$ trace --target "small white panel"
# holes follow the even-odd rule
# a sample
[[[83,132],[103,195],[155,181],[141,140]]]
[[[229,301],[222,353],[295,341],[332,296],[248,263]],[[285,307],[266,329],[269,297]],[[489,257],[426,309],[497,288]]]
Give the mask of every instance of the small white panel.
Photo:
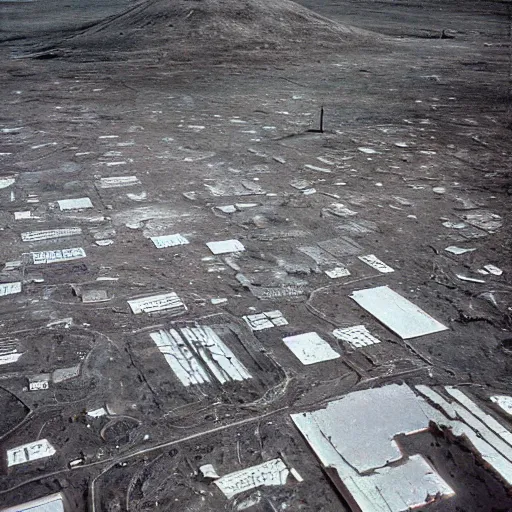
[[[238,252],[244,251],[245,249],[242,243],[237,240],[228,240],[224,241],[209,242],[206,244],[214,255],[218,254],[222,254]]]
[[[139,185],[141,184],[139,180],[136,176],[121,176],[117,177],[111,177],[101,178],[99,181],[99,186],[104,189],[111,188],[123,187]]]
[[[302,363],[302,364],[307,365],[339,358],[341,356],[332,349],[328,343],[324,340],[315,332],[311,332],[288,337],[282,339],[287,346]]]
[[[70,249],[66,249],[50,251],[46,251],[34,252],[30,253],[32,258],[33,264],[47,264],[57,262],[64,262],[84,258],[87,256],[83,248],[72,248]]]
[[[57,201],[59,206],[60,210],[77,210],[82,209],[93,208],[93,205],[89,197],[85,197],[83,198],[71,199],[61,200]]]
[[[363,262],[382,273],[389,273],[394,272],[394,269],[389,266],[380,260],[374,255],[370,253],[370,255],[361,256],[357,257]]]
[[[370,334],[364,325],[359,325],[351,327],[342,329],[337,329],[333,331],[333,335],[338,339],[347,342],[355,348],[359,348],[376,344],[382,342],[380,340]]]
[[[243,318],[247,324],[248,324],[252,331],[257,331],[278,326],[288,325],[287,321],[279,310],[278,310],[251,315],[243,316]]]
[[[26,242],[30,242],[58,238],[78,235],[82,234],[82,229],[78,227],[72,228],[65,228],[59,229],[38,231],[26,232],[21,234],[22,241]]]
[[[0,297],[8,295],[16,294],[21,292],[22,288],[22,283],[20,282],[13,282],[9,283],[1,283],[0,286]]]
[[[337,267],[330,270],[326,270],[325,273],[328,277],[333,278],[331,279],[337,278],[350,276],[350,272],[347,268],[341,267]]]
[[[156,248],[164,248],[176,246],[189,244],[189,241],[183,236],[179,234],[170,235],[151,237],[151,239],[154,244]]]
[[[175,292],[171,292],[169,293],[129,300],[128,303],[134,314],[147,313],[164,310],[173,309],[179,311],[185,311],[187,308]]]

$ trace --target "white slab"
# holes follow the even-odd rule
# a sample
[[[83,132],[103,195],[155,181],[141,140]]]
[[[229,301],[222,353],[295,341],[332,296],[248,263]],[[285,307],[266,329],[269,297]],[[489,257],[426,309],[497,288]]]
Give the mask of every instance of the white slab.
[[[32,212],[30,211],[21,211],[17,212],[14,212],[14,219],[17,220],[24,220],[32,218]]]
[[[336,359],[340,357],[340,355],[332,349],[328,343],[324,340],[315,332],[307,333],[286,337],[283,340],[286,345],[304,365],[308,365],[320,362]]]
[[[218,479],[214,482],[228,499],[229,499],[243,492],[251,490],[263,486],[274,486],[285,485],[288,476],[290,472],[285,463],[280,459],[274,459],[263,463],[226,475]]]
[[[104,302],[110,300],[110,298],[106,290],[98,289],[92,289],[88,290],[83,290],[81,297],[83,303],[91,303]]]
[[[80,364],[70,367],[64,368],[60,368],[53,371],[52,376],[52,380],[54,383],[58,383],[73,379],[79,376],[80,374],[81,365]],[[68,327],[72,324],[72,319],[65,319],[59,323],[65,322]]]
[[[417,306],[386,286],[379,287],[355,291],[349,296],[391,330],[403,339],[409,339],[425,335],[443,331],[449,329],[429,315]]]
[[[324,409],[310,413],[291,415],[294,421],[324,466],[336,472],[339,478],[332,479],[337,486],[340,479],[343,485],[338,487],[352,509],[364,512],[403,512],[425,506],[431,502],[453,496],[454,492],[438,474],[423,456],[414,454],[408,456],[402,453],[394,440],[396,435],[402,433],[407,435],[428,429],[430,422],[453,428],[457,437],[464,435],[470,443],[475,442],[482,448],[484,444],[471,429],[460,422],[450,422],[438,411],[413,394],[407,386],[392,385],[350,394],[338,401],[332,402]],[[486,461],[490,461],[490,451],[485,453]],[[347,402],[344,407],[339,407],[343,401]],[[396,465],[392,465],[392,461],[401,461]]]
[[[386,506],[383,510],[397,512],[404,512],[426,506],[437,499],[450,497],[455,495],[454,491],[441,477],[422,455],[412,455],[403,465],[379,469],[364,482],[367,486],[379,491]],[[372,507],[372,512],[377,510]]]
[[[44,380],[34,381],[29,383],[29,391],[34,391],[45,390],[49,389],[49,378],[48,380]]]
[[[3,189],[8,187],[14,184],[15,182],[15,178],[0,178],[0,189]]]
[[[107,415],[107,412],[104,407],[100,407],[102,408],[95,409],[87,412],[87,416],[94,418],[98,418]]]
[[[143,191],[138,194],[134,193],[127,193],[126,196],[130,199],[134,201],[145,201],[143,200],[147,199],[147,193],[144,191]]]
[[[16,351],[12,353],[4,353],[0,354],[0,365],[9,364],[11,364],[17,362],[23,354],[21,353],[17,353]]]
[[[205,245],[207,245],[213,254],[217,255],[218,254],[222,254],[238,252],[244,251],[245,249],[242,243],[237,240],[226,240],[224,241],[209,242]]]
[[[510,459],[512,462],[512,434],[509,430],[479,407],[465,394],[457,388],[450,386],[444,386],[449,395],[455,399],[465,407],[471,413],[485,424],[485,426],[492,430],[496,434],[502,438],[510,447]]]
[[[467,226],[465,223],[461,222],[458,222],[446,221],[442,223],[443,226],[452,229],[462,229],[466,227]]]
[[[445,251],[449,252],[453,254],[458,255],[464,254],[470,252],[472,252],[476,250],[476,248],[463,248],[456,246],[450,246],[445,248]]]
[[[226,205],[224,206],[217,206],[216,208],[223,212],[224,213],[233,213],[237,212],[237,208],[233,205]]]
[[[104,189],[113,188],[141,185],[141,183],[136,176],[120,176],[116,177],[109,177],[101,178],[98,183],[100,187]]]
[[[108,246],[114,244],[114,240],[110,239],[104,239],[100,240],[97,240],[95,241],[96,245],[104,247],[104,246]]]
[[[0,365],[10,364],[17,362],[22,355],[22,353],[18,353],[17,344],[16,342],[8,339],[6,340],[0,340]]]
[[[455,401],[449,403],[437,393],[431,390],[429,394],[425,394],[423,389],[417,386],[420,392],[426,396],[439,406],[443,412],[451,418],[455,417],[457,421],[447,420],[442,414],[434,415],[435,422],[441,429],[450,428],[452,435],[459,438],[474,451],[479,458],[499,475],[508,485],[512,485],[512,434],[493,418],[480,409],[477,405],[464,394],[457,389],[449,387],[445,388],[451,396],[460,402],[460,404]]]
[[[178,312],[186,311],[187,308],[175,292],[168,293],[162,294],[147,297],[129,300],[128,303],[131,309],[134,314],[149,313],[165,310],[174,310]]]
[[[365,154],[377,154],[377,151],[371,148],[361,147],[356,148],[361,152]]]
[[[403,512],[426,505],[431,501],[452,496],[454,492],[441,478],[421,455],[404,455],[394,440],[398,434],[408,435],[428,429],[432,417],[443,416],[414,394],[410,387],[395,385],[355,392],[328,404],[326,408],[309,413],[292,414],[292,419],[324,466],[338,475],[333,480],[339,489],[352,509],[362,512]],[[398,465],[391,464],[400,461]]]
[[[33,264],[46,264],[58,262],[64,262],[84,258],[87,256],[83,248],[69,248],[71,249],[66,249],[50,251],[30,252],[32,258]]]
[[[484,284],[486,283],[486,281],[478,278],[474,278],[460,274],[456,274],[457,278],[458,278],[463,281],[475,283]]]
[[[214,480],[220,478],[212,464],[206,464],[199,467],[199,473],[200,471],[202,477],[208,479]]]
[[[380,260],[374,255],[370,253],[370,255],[361,256],[357,257],[363,262],[382,273],[391,273],[395,270]]]
[[[495,403],[508,415],[512,417],[512,396],[496,395],[495,396],[491,396],[490,399],[493,403]]]
[[[5,263],[5,265],[3,269],[3,271],[11,271],[20,268],[22,265],[22,261],[20,260],[12,260],[14,261],[9,261]]]
[[[331,279],[337,278],[350,276],[350,272],[347,268],[341,267],[337,267],[330,270],[326,270],[325,273],[328,277],[333,278]]]
[[[180,234],[172,234],[174,235],[169,235],[150,237],[156,248],[164,248],[176,246],[189,244],[189,241],[185,237]]]
[[[9,468],[16,465],[22,464],[49,457],[55,454],[56,451],[46,438],[29,443],[7,450],[7,464]]]
[[[496,266],[491,264],[487,264],[489,265],[484,265],[483,269],[484,268],[488,273],[498,276],[500,276],[503,274],[503,270]]]
[[[382,341],[370,334],[364,325],[358,325],[352,327],[334,330],[333,334],[336,338],[346,342],[353,346],[355,348],[359,348],[376,344],[380,343]]]
[[[22,288],[22,283],[20,282],[13,282],[9,283],[1,283],[0,286],[0,297],[8,295],[16,294],[21,292]]]
[[[332,173],[332,170],[327,168],[324,168],[308,164],[306,164],[305,167],[307,169],[319,172],[328,173]]]
[[[83,198],[71,199],[61,200],[57,201],[59,206],[60,210],[77,210],[82,209],[93,208],[93,205],[89,197],[85,197]]]
[[[257,314],[251,315],[243,316],[244,321],[248,324],[252,331],[258,331],[278,326],[288,325],[288,321],[283,317],[282,313],[278,309],[273,311],[265,312]]]
[[[21,233],[22,241],[26,242],[30,242],[65,237],[72,236],[76,236],[82,234],[82,229],[79,227],[74,227],[72,228],[67,228],[48,230],[37,231],[27,232]]]
[[[221,384],[232,381],[241,381],[252,378],[250,373],[229,348],[220,338],[210,326],[197,326],[178,329],[162,330],[149,334],[175,374],[184,386],[211,383],[210,374]]]
[[[259,206],[259,204],[257,203],[235,203],[235,207],[238,209],[242,210],[243,209],[253,208]]]
[[[65,512],[64,504],[62,495],[59,493],[51,495],[18,505],[6,508],[0,512]]]

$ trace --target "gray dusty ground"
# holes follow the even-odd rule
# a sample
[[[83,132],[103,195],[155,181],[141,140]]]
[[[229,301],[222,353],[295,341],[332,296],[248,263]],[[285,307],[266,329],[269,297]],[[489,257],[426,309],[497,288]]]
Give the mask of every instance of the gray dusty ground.
[[[289,419],[289,413],[306,410],[352,391],[391,382],[462,385],[485,403],[491,393],[511,394],[512,334],[511,181],[511,121],[510,6],[502,2],[302,1],[302,5],[343,27],[297,9],[295,40],[284,19],[264,36],[266,2],[242,22],[232,12],[228,34],[217,18],[203,34],[200,23],[190,29],[180,17],[165,23],[177,32],[162,32],[162,17],[117,18],[117,14],[137,5],[129,2],[41,2],[0,2],[0,65],[2,109],[0,116],[0,179],[14,177],[16,182],[0,190],[1,262],[21,261],[0,274],[1,282],[23,282],[22,293],[0,297],[1,351],[24,353],[18,361],[0,366],[0,451],[46,437],[58,451],[53,457],[7,469],[0,478],[0,507],[63,490],[75,511],[192,511],[237,510],[237,505],[195,476],[199,465],[211,462],[222,475],[282,455],[306,478],[302,484],[263,488],[260,502],[249,510],[345,511],[344,504]],[[175,377],[148,334],[162,328],[196,324],[214,326],[254,376],[245,383],[184,388]],[[457,497],[425,508],[433,512],[512,511],[512,500],[504,485],[465,449],[441,436],[422,434],[403,442],[407,451],[425,454],[457,492]],[[351,291],[387,284],[450,328],[443,332],[403,342],[349,298]],[[352,275],[331,280],[320,265],[297,248],[347,236],[395,270],[383,275],[342,250],[337,257]],[[314,330],[341,354],[341,359],[304,367],[281,341],[283,337]],[[126,300],[175,291],[188,309],[180,314],[133,315]],[[383,343],[356,351],[332,337],[333,328],[365,324]],[[26,253],[82,247],[88,256],[66,263],[34,265]],[[252,333],[240,317],[278,308],[290,324]],[[20,233],[80,226],[80,235],[33,242],[23,242]],[[77,367],[76,377],[51,381],[49,389],[27,391],[32,376]],[[238,238],[247,250],[234,256],[212,256],[206,242]],[[149,237],[178,233],[187,237],[191,244],[157,250]],[[81,211],[60,211],[55,201],[89,196],[94,207]],[[137,176],[140,185],[101,189],[100,177]],[[474,214],[493,214],[494,226],[451,228]],[[104,292],[105,302],[84,303],[85,291]],[[457,257],[444,249],[453,245],[477,249]],[[504,270],[500,276],[476,272],[490,263]],[[104,407],[109,414],[93,420],[85,412]],[[304,179],[311,195],[291,186]],[[343,217],[335,204],[342,204],[355,214]],[[31,211],[31,218],[15,220],[14,212]],[[316,130],[323,105],[325,133]],[[242,203],[232,214],[216,207]],[[463,281],[457,275],[480,279],[483,283]]]

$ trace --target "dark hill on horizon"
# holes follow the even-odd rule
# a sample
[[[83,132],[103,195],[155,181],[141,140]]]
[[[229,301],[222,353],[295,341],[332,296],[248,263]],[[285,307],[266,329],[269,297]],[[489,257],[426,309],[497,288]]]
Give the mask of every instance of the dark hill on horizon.
[[[379,35],[329,20],[290,0],[145,0],[121,13],[109,17],[56,43],[56,47],[63,53],[103,54],[109,58],[123,58],[122,53],[156,52],[162,57],[179,60],[187,60],[211,56],[228,56],[230,52],[238,55],[259,52],[278,54],[303,50],[313,53],[318,50],[359,45],[377,39]]]

